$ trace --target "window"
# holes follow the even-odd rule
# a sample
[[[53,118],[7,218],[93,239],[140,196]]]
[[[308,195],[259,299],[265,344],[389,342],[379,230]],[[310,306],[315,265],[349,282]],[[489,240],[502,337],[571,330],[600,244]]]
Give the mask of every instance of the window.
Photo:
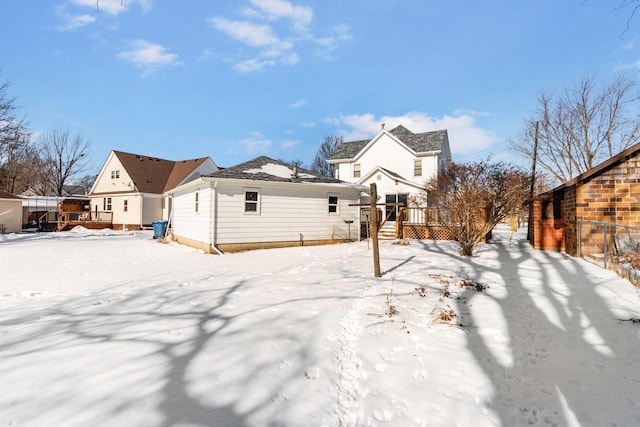
[[[422,159],[415,159],[414,162],[414,176],[422,176]]]
[[[118,179],[120,177],[119,170],[112,170],[111,173],[111,179]]]
[[[123,202],[123,210],[124,212],[128,212],[128,200],[125,199]]]
[[[329,195],[328,198],[328,213],[330,214],[334,213],[338,213],[338,196],[336,195]]]
[[[252,190],[245,190],[244,211],[246,213],[258,213],[259,195],[258,191]]]
[[[194,197],[194,212],[197,213],[199,212],[199,193],[200,192],[196,191]]]
[[[361,175],[361,165],[359,164],[354,164],[353,171],[353,177],[355,178],[359,178]]]
[[[106,211],[111,211],[112,209],[112,198],[108,197],[107,198],[103,198],[103,210]]]

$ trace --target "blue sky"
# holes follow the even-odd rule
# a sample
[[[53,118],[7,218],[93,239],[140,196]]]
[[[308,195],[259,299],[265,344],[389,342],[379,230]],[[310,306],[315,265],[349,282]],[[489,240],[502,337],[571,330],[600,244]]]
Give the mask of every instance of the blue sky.
[[[536,107],[537,95],[544,90],[555,94],[590,73],[607,82],[620,71],[635,75],[640,67],[640,53],[637,46],[640,15],[627,24],[631,9],[616,9],[617,0],[395,0],[219,0],[215,1],[101,0],[99,11],[94,0],[4,1],[0,20],[0,81],[7,81],[35,135],[57,128],[68,128],[90,140],[92,172],[97,172],[112,149],[178,160],[209,155],[219,166],[229,166],[263,155],[310,164],[324,135],[342,135],[347,141],[374,136],[383,121],[389,128],[401,123],[414,132],[448,129],[454,161],[472,161],[492,155],[494,159],[518,160],[507,150],[506,140],[515,136]]]

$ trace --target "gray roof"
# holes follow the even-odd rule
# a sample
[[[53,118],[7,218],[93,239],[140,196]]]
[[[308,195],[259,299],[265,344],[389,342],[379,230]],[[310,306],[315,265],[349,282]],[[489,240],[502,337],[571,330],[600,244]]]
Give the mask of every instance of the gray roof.
[[[291,164],[280,160],[276,160],[266,156],[261,156],[249,161],[230,167],[219,170],[208,176],[214,178],[242,179],[275,182],[310,183],[344,183],[343,181],[330,177],[323,176],[315,172],[299,167],[298,166],[296,176],[294,176],[294,168]]]
[[[447,130],[442,130],[419,133],[414,133],[410,131],[402,125],[399,125],[389,132],[417,153],[424,152],[440,151],[448,139]],[[351,159],[356,157],[357,155],[371,140],[361,140],[359,141],[345,142],[339,145],[333,155],[329,157],[329,160]]]

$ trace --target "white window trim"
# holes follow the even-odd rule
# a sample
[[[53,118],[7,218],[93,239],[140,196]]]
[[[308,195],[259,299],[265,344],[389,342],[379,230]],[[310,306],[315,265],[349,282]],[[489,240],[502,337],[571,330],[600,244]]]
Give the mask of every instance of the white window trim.
[[[242,209],[243,215],[247,215],[251,216],[260,215],[261,213],[261,194],[260,189],[256,188],[243,188],[242,199]],[[247,211],[246,208],[246,202],[247,204],[246,195],[249,192],[253,192],[257,193],[257,198],[256,202],[249,201],[249,203],[256,203],[256,211]]]
[[[339,215],[340,213],[340,195],[337,193],[328,193],[327,196],[327,214],[332,216]],[[336,197],[337,200],[335,205],[336,207],[336,212],[332,212],[328,209],[334,204],[329,203],[331,197]]]
[[[414,176],[417,177],[422,177],[424,172],[423,167],[423,162],[421,158],[417,158],[419,159],[414,159]],[[419,166],[419,174],[416,174],[418,164]]]
[[[362,176],[361,165],[360,163],[354,163],[353,168],[353,178],[359,178]],[[357,165],[357,169],[356,171],[356,167]]]

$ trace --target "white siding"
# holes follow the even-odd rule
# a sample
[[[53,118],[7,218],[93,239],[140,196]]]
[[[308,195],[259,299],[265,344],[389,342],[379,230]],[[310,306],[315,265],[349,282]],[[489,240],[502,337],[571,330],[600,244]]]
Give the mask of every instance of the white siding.
[[[351,227],[351,238],[358,236],[359,206],[348,206],[359,203],[359,191],[342,187],[319,186],[306,184],[278,185],[267,183],[248,182],[246,186],[236,183],[220,182],[216,189],[218,217],[215,222],[217,231],[216,244],[295,241],[299,240],[301,233],[304,240],[347,239],[349,226],[343,220],[353,220]],[[259,191],[260,197],[259,214],[244,213],[244,187]],[[339,204],[338,213],[332,215],[328,211],[328,194],[337,195]]]
[[[112,151],[100,173],[92,190],[93,193],[110,193],[128,191],[134,191],[133,183],[131,179],[115,154]],[[111,171],[119,171],[119,178],[111,178]]]
[[[0,199],[0,223],[5,228],[4,232],[9,233],[16,233],[22,231],[22,199]]]
[[[162,203],[163,195],[158,195],[145,193],[143,194],[142,213],[142,225],[149,225],[153,223],[151,222],[158,221],[164,219],[163,216]]]
[[[359,203],[359,191],[350,189],[296,185],[283,186],[261,185],[254,183],[245,187],[239,184],[220,183],[217,189],[218,197],[217,244],[238,243],[298,241],[301,233],[304,240],[348,239],[348,226],[343,220],[353,220],[355,225],[351,225],[351,237],[356,237],[358,232],[357,227],[359,215],[359,207],[347,205]],[[260,214],[248,214],[244,212],[244,188],[258,189],[260,196]],[[338,195],[338,214],[329,214],[329,194]]]
[[[355,163],[361,163],[362,176],[364,176],[373,169],[379,166],[383,167],[398,174],[407,179],[411,180],[413,177],[413,170],[415,155],[402,145],[399,144],[388,135],[384,133],[370,148],[363,153],[361,157],[355,159]]]
[[[214,211],[212,203],[213,190],[209,188],[208,183],[204,183],[197,187],[192,187],[187,190],[177,193],[173,198],[173,217],[172,221],[173,233],[179,236],[208,244],[212,244],[211,227],[210,225],[213,218]],[[195,212],[195,194],[197,191],[199,195],[198,206],[198,212]]]
[[[384,133],[377,136],[377,140],[352,162],[345,162],[337,164],[338,178],[344,181],[354,183],[358,182],[376,168],[381,167],[396,173],[420,187],[430,178],[437,175],[438,167],[438,155],[430,155],[418,157],[403,145],[396,142],[389,134]],[[414,176],[414,162],[417,158],[422,160],[422,176]],[[360,177],[353,177],[354,164],[359,164],[361,172]],[[378,186],[394,185],[394,179],[391,184],[377,182]],[[376,180],[368,180],[362,184],[368,185]],[[415,188],[409,191],[415,192]]]

